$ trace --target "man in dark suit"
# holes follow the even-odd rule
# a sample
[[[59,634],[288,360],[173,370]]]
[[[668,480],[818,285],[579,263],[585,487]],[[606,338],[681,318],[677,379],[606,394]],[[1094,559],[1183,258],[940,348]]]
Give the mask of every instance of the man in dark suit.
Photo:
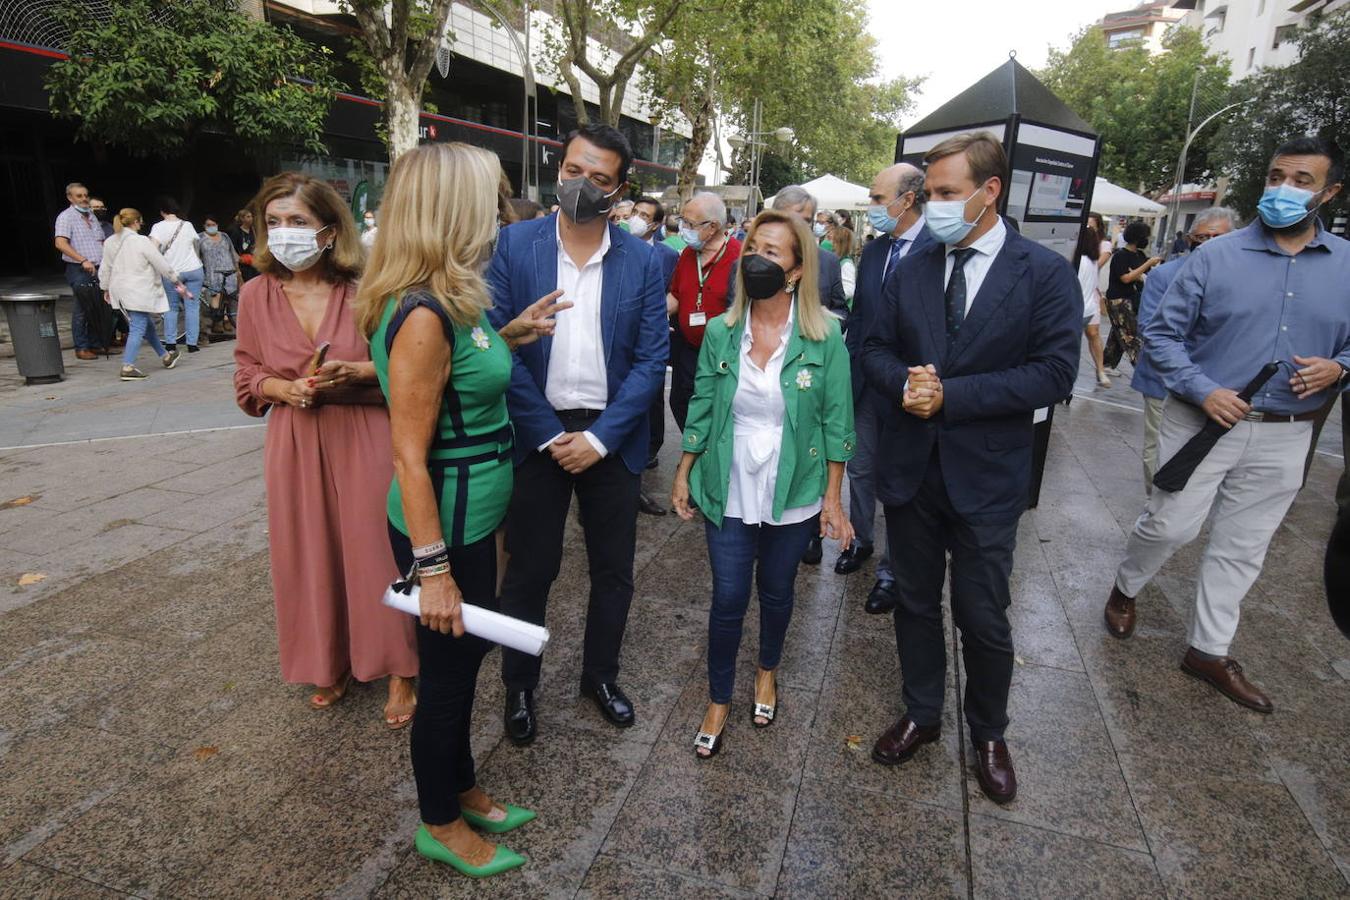
[[[633,706],[617,684],[620,649],[633,590],[633,564],[641,471],[647,459],[649,436],[647,414],[653,397],[663,386],[668,344],[661,262],[649,244],[606,221],[606,213],[625,186],[632,153],[623,134],[610,126],[592,125],[573,132],[564,143],[559,174],[560,213],[503,229],[486,277],[495,303],[488,316],[498,328],[541,296],[559,293],[574,305],[559,316],[554,335],[522,348],[516,355],[507,400],[515,433],[516,481],[506,523],[506,547],[511,556],[500,597],[502,613],[542,624],[549,590],[560,569],[564,527],[573,492],[578,496],[591,577],[582,666],[582,688],[612,723],[623,728],[635,722]],[[541,667],[538,657],[503,650],[507,735],[519,746],[533,741],[537,730],[533,698]]]
[[[865,336],[864,367],[868,385],[886,399],[877,469],[878,493],[885,506],[889,546],[897,549],[895,626],[903,678],[904,716],[875,742],[872,758],[884,764],[899,764],[939,736],[945,688],[946,649],[941,603],[948,551],[952,557],[952,619],[961,633],[966,682],[964,707],[974,745],[979,786],[994,802],[1007,803],[1016,795],[1016,777],[1004,738],[1014,647],[1006,612],[1018,521],[1028,502],[1032,465],[1033,411],[1068,397],[1076,374],[1083,301],[1074,272],[1063,258],[1012,231],[996,212],[1008,173],[1003,145],[987,133],[957,135],[927,153],[925,225],[939,243],[906,256],[884,289],[884,304]]]
[[[630,232],[651,246],[661,262],[663,290],[669,291],[669,284],[681,254],[657,238],[664,233],[665,209],[658,199],[648,196],[641,196],[634,203],[632,213],[627,221]],[[666,394],[662,388],[655,394],[648,413],[650,440],[646,469],[656,468],[658,455],[664,443],[665,429],[664,403]],[[640,494],[639,511],[650,515],[663,516],[667,513],[664,497],[660,500],[644,491]]]
[[[924,173],[915,166],[900,162],[878,173],[870,189],[869,221],[880,236],[863,250],[859,263],[852,307],[844,339],[850,355],[857,439],[854,458],[848,464],[851,521],[856,536],[854,543],[842,552],[834,565],[837,574],[851,574],[874,552],[873,539],[876,508],[875,473],[882,409],[886,401],[867,389],[862,367],[863,337],[882,300],[883,286],[905,256],[935,242],[924,227]],[[895,604],[895,584],[890,556],[884,544],[876,572],[876,580],[865,604],[865,611],[876,614],[892,612]]]

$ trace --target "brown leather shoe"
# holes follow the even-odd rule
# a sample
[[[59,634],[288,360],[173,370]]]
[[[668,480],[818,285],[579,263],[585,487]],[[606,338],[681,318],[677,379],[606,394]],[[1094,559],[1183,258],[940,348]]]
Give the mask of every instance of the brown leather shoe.
[[[86,349],[77,349],[75,355],[78,360],[90,361],[95,360],[99,357],[95,351]]]
[[[1121,592],[1118,587],[1113,586],[1111,594],[1105,606],[1104,615],[1107,631],[1114,637],[1121,639],[1129,638],[1133,633],[1136,622],[1135,599],[1128,597]]]
[[[920,746],[938,740],[941,734],[941,725],[919,726],[906,715],[897,722],[877,739],[872,750],[872,760],[884,765],[898,765],[913,756]]]
[[[1245,678],[1241,665],[1230,657],[1209,660],[1202,658],[1194,648],[1189,648],[1180,665],[1182,671],[1207,683],[1236,703],[1263,714],[1273,713],[1273,702]]]
[[[975,742],[977,776],[980,787],[988,798],[997,804],[1006,804],[1015,799],[1017,788],[1016,778],[1010,754],[1005,741]]]

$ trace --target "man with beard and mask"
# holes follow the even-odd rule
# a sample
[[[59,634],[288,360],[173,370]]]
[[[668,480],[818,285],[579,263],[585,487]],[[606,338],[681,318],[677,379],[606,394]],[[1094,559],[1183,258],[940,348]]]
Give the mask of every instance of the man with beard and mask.
[[[1350,277],[1350,244],[1324,230],[1316,211],[1340,192],[1343,166],[1338,149],[1321,139],[1301,136],[1278,147],[1270,164],[1256,221],[1191,253],[1143,333],[1151,361],[1169,391],[1159,428],[1159,460],[1165,463],[1210,420],[1228,428],[1178,493],[1155,490],[1134,528],[1104,612],[1108,633],[1123,640],[1133,633],[1137,616],[1135,597],[1179,548],[1195,538],[1207,520],[1212,523],[1199,567],[1197,594],[1181,669],[1242,706],[1264,713],[1273,712],[1273,702],[1248,680],[1228,651],[1237,629],[1242,600],[1259,575],[1270,540],[1300,488],[1314,419],[1333,391],[1342,391],[1350,364],[1350,306],[1345,299]],[[1268,361],[1282,367],[1247,403],[1237,394]]]
[[[1146,493],[1152,494],[1152,478],[1158,467],[1157,434],[1167,390],[1148,357],[1148,347],[1143,345],[1131,381],[1131,387],[1142,395],[1145,406],[1145,415],[1142,454]],[[1180,256],[1159,266],[1150,273],[1142,291],[1137,321],[1141,329],[1151,319],[1175,277],[1187,260],[1187,256]],[[1211,207],[1197,214],[1189,232],[1184,235],[1187,252],[1211,239],[1231,232],[1240,225],[1236,212],[1226,207]]]
[[[728,308],[730,296],[734,294],[735,265],[741,253],[741,243],[725,231],[726,211],[724,201],[715,193],[699,192],[684,203],[680,224],[680,236],[685,244],[670,282],[667,297],[667,310],[676,325],[671,338],[672,382],[670,392],[670,408],[681,431],[685,428],[688,406],[694,391],[695,373],[706,324]]]
[[[946,648],[941,605],[949,552],[951,557],[951,608],[961,638],[965,687],[964,705],[980,788],[995,803],[1008,803],[1016,796],[1016,776],[1004,737],[1014,658],[1008,608],[1018,522],[1030,496],[1034,412],[1069,396],[1077,372],[1083,301],[1077,278],[1065,258],[1010,229],[996,211],[1009,171],[1003,144],[986,132],[959,134],[936,145],[927,155],[925,223],[936,243],[906,255],[884,287],[883,302],[865,335],[863,366],[869,388],[883,397],[881,440],[876,466],[877,494],[885,506],[888,546],[893,549],[897,599],[894,622],[902,674],[905,714],[874,743],[872,759],[887,766],[902,763],[940,736],[946,685]]]
[[[563,144],[557,192],[561,211],[542,219],[520,222],[502,230],[486,277],[495,304],[488,317],[499,328],[544,295],[559,295],[574,305],[557,316],[555,334],[521,349],[515,356],[508,401],[515,437],[515,487],[506,520],[506,550],[511,555],[501,592],[502,613],[543,625],[549,592],[561,566],[565,520],[574,492],[578,498],[591,578],[582,663],[582,688],[611,723],[622,728],[633,725],[636,711],[618,684],[620,650],[633,590],[633,566],[641,472],[648,458],[648,409],[663,385],[669,342],[660,259],[650,245],[606,220],[612,204],[624,189],[633,153],[622,133],[608,125],[589,125],[571,133]],[[531,743],[537,734],[534,698],[540,671],[539,657],[503,650],[506,734],[517,746]]]
[[[873,539],[876,508],[875,471],[883,401],[867,388],[862,366],[863,340],[869,321],[881,304],[884,285],[905,256],[934,242],[923,222],[924,172],[912,165],[900,162],[881,171],[872,182],[868,220],[880,237],[863,249],[845,338],[850,356],[858,450],[848,465],[850,497],[850,517],[856,536],[855,542],[841,553],[834,566],[837,574],[851,574],[874,552]],[[895,606],[895,581],[883,533],[883,551],[876,570],[876,581],[865,603],[866,612],[876,614],[890,613]]]

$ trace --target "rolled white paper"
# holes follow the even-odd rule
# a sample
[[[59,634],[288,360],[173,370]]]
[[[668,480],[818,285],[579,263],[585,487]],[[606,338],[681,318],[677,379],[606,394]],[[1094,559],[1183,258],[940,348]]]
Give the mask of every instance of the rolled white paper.
[[[476,606],[465,603],[460,605],[465,632],[515,650],[535,656],[540,656],[549,639],[549,633],[546,628]],[[385,605],[415,616],[420,616],[420,587],[413,586],[410,593],[397,592],[392,585],[385,592],[383,599]]]

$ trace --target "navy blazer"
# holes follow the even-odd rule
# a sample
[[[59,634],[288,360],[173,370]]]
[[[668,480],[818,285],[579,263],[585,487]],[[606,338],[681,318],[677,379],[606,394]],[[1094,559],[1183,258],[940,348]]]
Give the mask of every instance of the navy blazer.
[[[653,249],[661,263],[663,290],[669,292],[670,284],[681,253],[663,242],[647,242]]]
[[[883,276],[888,280],[895,270],[888,273],[885,269],[892,241],[889,237],[880,237],[865,246],[858,264],[852,308],[848,316],[845,342],[850,355],[853,392],[856,407],[862,396],[866,381],[862,366],[864,342],[870,323],[883,303]],[[909,256],[935,242],[928,230],[924,226],[905,255]]]
[[[600,319],[608,385],[607,407],[589,430],[634,473],[640,473],[647,459],[650,438],[646,414],[656,393],[663,389],[669,340],[661,262],[651,245],[610,223],[610,247],[603,260]],[[516,223],[502,230],[486,276],[494,304],[488,315],[493,326],[499,329],[540,298],[557,289],[557,212],[544,218]],[[518,465],[531,451],[565,430],[545,395],[552,338],[547,336],[516,351],[507,400],[515,435],[515,460]]]
[[[882,306],[865,336],[863,364],[868,385],[888,402],[881,403],[882,430],[877,461],[877,493],[885,505],[902,505],[916,496],[936,444],[947,493],[957,514],[976,525],[1014,520],[1028,505],[1032,464],[1033,410],[1052,405],[1070,395],[1077,372],[1082,318],[1082,297],[1075,273],[1064,258],[1008,228],[1006,241],[974,298],[950,355],[947,350],[945,299],[945,246],[935,243],[905,255],[886,282]],[[927,421],[903,411],[901,403],[909,366],[935,365],[943,384],[944,406],[937,415]]]

